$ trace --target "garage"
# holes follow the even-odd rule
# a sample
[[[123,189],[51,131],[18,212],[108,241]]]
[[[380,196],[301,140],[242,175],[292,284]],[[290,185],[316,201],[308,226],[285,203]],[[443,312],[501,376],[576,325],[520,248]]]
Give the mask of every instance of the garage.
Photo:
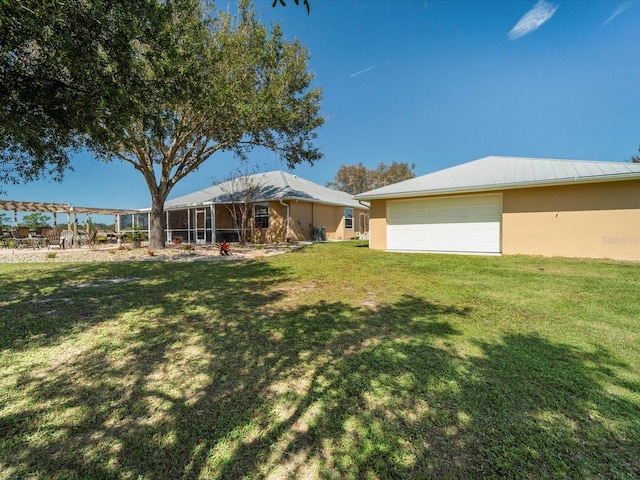
[[[388,250],[447,252],[497,254],[501,253],[501,240],[502,194],[489,194],[487,195],[471,195],[447,197],[391,200],[387,204],[387,246]]]

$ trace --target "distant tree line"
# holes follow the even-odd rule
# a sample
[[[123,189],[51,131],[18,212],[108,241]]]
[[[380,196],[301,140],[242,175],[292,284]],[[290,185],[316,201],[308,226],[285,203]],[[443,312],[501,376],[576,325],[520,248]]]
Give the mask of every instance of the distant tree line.
[[[36,229],[42,227],[52,227],[52,219],[50,215],[39,212],[32,212],[34,213],[25,214],[19,222],[17,226],[22,227],[27,227],[31,229]],[[109,224],[89,221],[89,229],[94,230],[110,230],[115,228],[115,223]],[[13,227],[13,220],[5,213],[0,213],[0,227]]]
[[[393,161],[391,165],[387,165],[383,163],[379,163],[375,169],[367,169],[361,162],[356,165],[341,165],[332,182],[327,182],[326,186],[355,195],[363,192],[395,183],[415,177],[414,171],[415,167],[414,163],[399,162]]]

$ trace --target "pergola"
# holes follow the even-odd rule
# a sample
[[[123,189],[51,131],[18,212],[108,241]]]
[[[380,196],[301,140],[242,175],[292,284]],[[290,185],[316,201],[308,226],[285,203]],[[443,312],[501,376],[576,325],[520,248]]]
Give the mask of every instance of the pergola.
[[[77,234],[77,214],[86,214],[88,219],[92,214],[99,215],[115,215],[118,228],[120,223],[117,218],[121,215],[127,214],[140,213],[136,210],[114,209],[91,207],[79,207],[68,204],[6,200],[0,200],[0,211],[14,211],[14,223],[16,227],[18,223],[18,212],[30,212],[49,213],[53,214],[53,218],[54,228],[57,228],[57,214],[67,214],[67,229],[72,230],[71,225],[73,225],[74,234]]]

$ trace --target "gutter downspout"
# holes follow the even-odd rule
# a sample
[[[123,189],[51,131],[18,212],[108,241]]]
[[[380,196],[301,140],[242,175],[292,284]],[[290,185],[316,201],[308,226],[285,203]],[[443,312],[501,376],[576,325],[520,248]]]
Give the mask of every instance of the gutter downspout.
[[[288,204],[284,203],[282,199],[279,199],[279,202],[286,207],[287,212],[286,215],[286,242],[290,242],[290,208]]]
[[[363,200],[358,200],[358,203],[364,207],[366,207],[367,215],[366,213],[367,221],[366,230],[368,230],[364,233],[368,233],[370,230],[369,226],[370,227],[369,223],[371,218],[370,213],[371,205],[366,205]]]

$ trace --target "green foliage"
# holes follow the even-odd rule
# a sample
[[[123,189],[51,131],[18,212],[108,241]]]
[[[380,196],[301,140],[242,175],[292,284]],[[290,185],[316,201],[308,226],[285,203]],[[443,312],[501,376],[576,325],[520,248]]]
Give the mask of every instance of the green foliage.
[[[138,225],[134,225],[132,226],[132,230],[128,235],[129,239],[132,241],[141,241],[144,239],[144,235],[142,231]]]
[[[90,137],[99,145],[103,129],[120,128],[136,106],[129,99],[145,90],[142,79],[130,68],[139,54],[136,46],[149,35],[150,25],[160,12],[159,3],[149,0],[130,0],[119,2],[103,0],[77,0],[59,1],[23,0],[0,2],[0,100],[3,106],[0,112],[0,182],[27,181],[50,175],[59,181],[70,164],[69,152],[81,147]]]
[[[343,191],[353,195],[384,186],[412,178],[415,176],[414,172],[415,164],[410,165],[405,162],[398,162],[394,161],[388,166],[383,163],[379,163],[375,169],[367,169],[361,162],[356,165],[341,165],[332,182],[327,183],[328,187]]]
[[[115,228],[115,223],[107,224],[108,223],[96,222],[91,222],[91,228],[94,230],[103,230],[107,231],[116,229]]]
[[[151,198],[151,248],[163,248],[162,212],[165,199],[176,183],[195,170],[216,152],[229,151],[244,159],[257,146],[274,151],[291,167],[300,162],[312,163],[323,157],[313,142],[324,119],[319,115],[321,90],[311,86],[313,75],[307,71],[308,51],[298,42],[286,41],[278,24],[269,31],[256,17],[249,0],[240,0],[235,15],[225,10],[217,11],[199,0],[129,0],[124,2],[68,0],[0,3],[0,99],[3,105],[0,119],[0,182],[31,180],[49,172],[58,179],[69,165],[68,150],[85,146],[104,161],[117,159],[129,163],[144,176]]]
[[[50,217],[46,214],[39,212],[35,212],[28,214],[24,215],[22,219],[21,225],[34,229],[38,227],[49,226]]]

